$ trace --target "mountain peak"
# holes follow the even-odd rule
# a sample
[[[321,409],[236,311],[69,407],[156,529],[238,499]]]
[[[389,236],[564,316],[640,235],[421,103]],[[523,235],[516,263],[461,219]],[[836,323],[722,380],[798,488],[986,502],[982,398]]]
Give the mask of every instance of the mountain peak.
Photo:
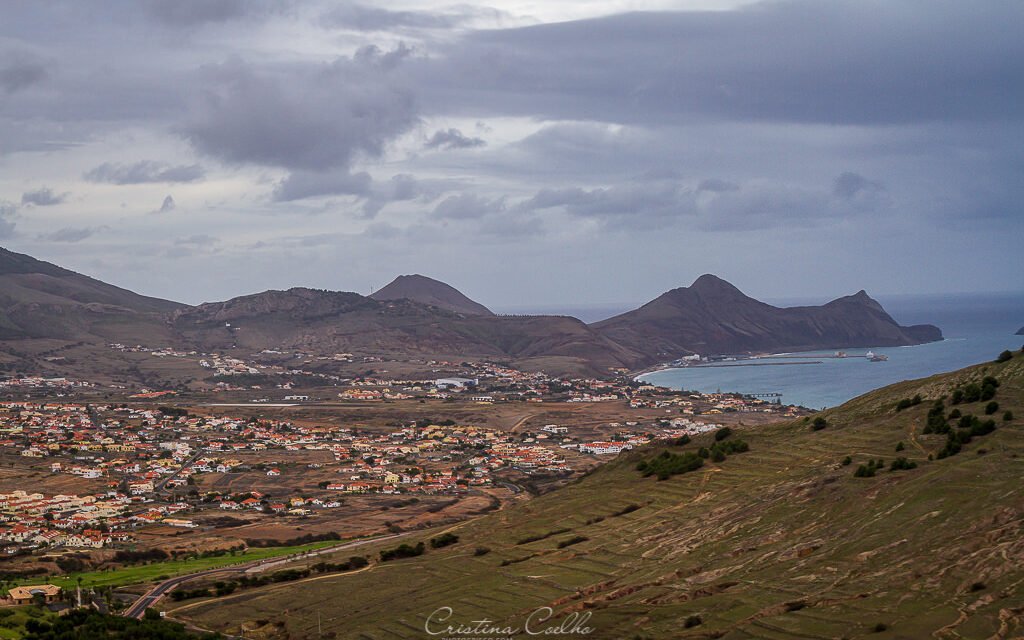
[[[689,288],[700,291],[739,291],[736,287],[727,281],[712,274],[703,274],[696,279]]]
[[[419,274],[399,275],[391,283],[369,296],[378,301],[388,300],[405,299],[468,315],[493,315],[491,311],[484,306],[472,300],[453,287],[443,282]]]

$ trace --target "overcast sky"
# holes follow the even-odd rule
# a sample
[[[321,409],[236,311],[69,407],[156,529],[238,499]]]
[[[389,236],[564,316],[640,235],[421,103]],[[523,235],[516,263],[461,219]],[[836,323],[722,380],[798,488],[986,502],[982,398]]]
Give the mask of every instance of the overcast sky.
[[[495,1],[486,6],[417,0],[400,3],[233,0],[11,1],[0,6],[0,244],[149,295],[196,303],[269,289],[305,286],[367,293],[401,273],[422,273],[448,282],[495,308],[644,301],[711,271],[758,297],[833,297],[865,289],[874,294],[1023,290],[1024,220],[1024,2],[927,0],[693,1]]]

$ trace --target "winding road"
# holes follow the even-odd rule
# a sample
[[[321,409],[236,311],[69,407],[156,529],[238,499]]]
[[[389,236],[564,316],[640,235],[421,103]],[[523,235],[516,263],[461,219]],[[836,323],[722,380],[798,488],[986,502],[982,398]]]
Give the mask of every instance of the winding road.
[[[141,619],[147,609],[155,604],[166,594],[183,583],[205,576],[224,573],[240,573],[244,574],[259,573],[292,562],[297,559],[303,559],[409,535],[415,533],[422,533],[422,531],[410,531],[351,541],[307,552],[276,558],[269,558],[187,574],[170,578],[159,583],[129,606],[122,615],[130,618]]]

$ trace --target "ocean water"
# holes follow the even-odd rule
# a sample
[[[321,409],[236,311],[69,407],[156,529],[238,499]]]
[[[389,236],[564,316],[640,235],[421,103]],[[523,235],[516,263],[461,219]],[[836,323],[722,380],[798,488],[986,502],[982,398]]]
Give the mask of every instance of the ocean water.
[[[878,296],[878,300],[901,325],[931,323],[942,329],[945,341],[906,347],[877,347],[869,350],[888,356],[887,362],[871,362],[861,357],[869,348],[845,349],[850,357],[843,359],[822,358],[819,364],[792,364],[760,366],[696,367],[664,370],[644,375],[642,379],[656,385],[704,392],[781,393],[783,403],[818,408],[835,406],[871,390],[900,381],[946,372],[993,359],[1004,349],[1017,350],[1024,346],[1024,336],[1013,335],[1024,325],[1024,293],[996,295],[969,294],[946,296]],[[818,362],[814,354],[832,356],[833,351],[807,353],[796,359],[761,359],[754,362]],[[778,306],[822,303],[814,300],[770,301]]]

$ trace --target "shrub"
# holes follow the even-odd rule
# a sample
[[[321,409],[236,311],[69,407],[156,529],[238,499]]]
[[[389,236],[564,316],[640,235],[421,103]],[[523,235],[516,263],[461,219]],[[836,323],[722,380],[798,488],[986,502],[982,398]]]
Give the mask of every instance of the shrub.
[[[698,615],[691,615],[686,618],[683,626],[687,629],[692,628],[698,626],[702,624],[702,618]]]
[[[431,548],[442,548],[457,543],[460,537],[450,532],[447,532],[437,537],[431,538],[430,542]]]
[[[996,422],[992,419],[983,421],[978,421],[973,424],[969,432],[971,436],[983,436],[993,432],[996,428]]]
[[[901,441],[896,445],[895,450],[896,452],[900,452],[904,450],[905,448],[904,443]]]
[[[1012,353],[1008,350],[1003,350],[998,356],[995,361],[997,363],[1001,363],[1009,361],[1013,357]]]
[[[703,464],[703,456],[689,452],[674,454],[666,452],[648,461],[643,469],[638,468],[644,478],[655,474],[659,480],[665,480],[674,475],[686,473],[700,468]],[[708,452],[702,448],[702,452]]]
[[[878,633],[886,631],[889,627],[884,623],[880,622],[873,626],[873,632]]]
[[[912,406],[911,399],[905,398],[898,401],[896,405],[896,411],[899,412],[906,409],[910,408]]]
[[[821,416],[817,416],[812,422],[812,430],[816,431],[824,429],[828,424],[826,419]]]
[[[964,397],[964,391],[958,388],[953,391],[951,398],[951,404],[959,404],[963,401]]]
[[[963,397],[964,402],[969,403],[977,402],[981,399],[982,387],[975,383],[970,383],[964,388]]]
[[[714,437],[715,441],[718,442],[722,441],[729,437],[732,433],[732,429],[728,427],[723,427],[715,432]]]
[[[985,415],[992,415],[997,412],[999,408],[999,404],[994,401],[990,401],[986,406],[984,410]]]
[[[684,446],[690,443],[692,439],[688,435],[684,434],[674,440],[674,446]]]
[[[1013,420],[1014,416],[1013,412],[1008,410],[1003,415],[1003,420],[1005,421],[1009,421]]]
[[[394,548],[380,551],[380,561],[385,562],[396,559],[415,557],[424,554],[425,546],[423,542],[419,542],[414,546],[404,543]]]
[[[870,477],[874,477],[876,472],[875,468],[872,462],[867,465],[859,465],[854,474],[854,477],[861,478]]]
[[[711,456],[711,461],[718,463],[723,462],[726,458],[725,453],[719,449],[715,449]]]
[[[842,460],[841,462],[842,466],[847,466],[851,464],[852,460],[851,456],[845,456]]]
[[[474,556],[482,556],[488,554],[491,550],[490,548],[481,546],[482,547],[477,547],[474,551]]]
[[[916,462],[910,461],[904,457],[899,457],[890,463],[890,471],[907,470],[916,468],[917,466]]]
[[[959,409],[953,409],[947,418],[951,420],[960,418],[962,414],[961,413]]]

